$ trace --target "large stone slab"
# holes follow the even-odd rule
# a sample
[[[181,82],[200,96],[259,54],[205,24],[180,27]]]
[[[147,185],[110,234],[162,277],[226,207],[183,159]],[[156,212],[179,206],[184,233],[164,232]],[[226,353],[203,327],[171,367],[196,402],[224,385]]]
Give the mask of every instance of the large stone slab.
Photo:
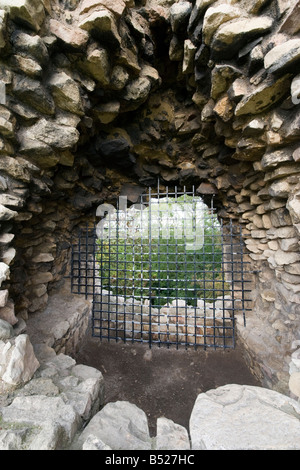
[[[300,39],[292,39],[281,44],[276,46],[267,53],[264,59],[264,66],[268,72],[273,73],[277,73],[288,68],[288,67],[292,66],[300,61]]]
[[[253,386],[230,384],[198,395],[190,419],[190,433],[193,450],[300,450],[300,404],[296,401],[275,391]]]
[[[93,417],[79,437],[75,445],[79,450],[90,436],[95,437],[104,444],[115,450],[151,450],[151,441],[146,414],[135,405],[125,401],[118,401],[113,403],[109,403]]]

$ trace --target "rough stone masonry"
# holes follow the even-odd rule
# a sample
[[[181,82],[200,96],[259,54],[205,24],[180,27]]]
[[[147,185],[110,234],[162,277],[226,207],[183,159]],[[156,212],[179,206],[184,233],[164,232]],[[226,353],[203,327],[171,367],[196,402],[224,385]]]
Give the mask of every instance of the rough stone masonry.
[[[295,0],[223,0],[170,1],[108,0],[0,0],[0,250],[0,310],[1,326],[0,349],[0,376],[3,387],[24,385],[39,367],[25,326],[29,316],[45,310],[50,293],[60,286],[69,268],[70,243],[80,223],[95,218],[96,207],[105,201],[114,204],[121,193],[133,203],[145,187],[156,185],[159,176],[161,186],[194,185],[206,201],[213,195],[219,217],[226,222],[231,219],[243,225],[243,235],[253,272],[252,309],[246,328],[237,320],[239,340],[244,344],[250,367],[266,388],[300,397],[299,331],[300,321],[300,263],[299,244],[300,222],[299,152],[300,39],[299,2]],[[17,372],[15,362],[21,364]]]

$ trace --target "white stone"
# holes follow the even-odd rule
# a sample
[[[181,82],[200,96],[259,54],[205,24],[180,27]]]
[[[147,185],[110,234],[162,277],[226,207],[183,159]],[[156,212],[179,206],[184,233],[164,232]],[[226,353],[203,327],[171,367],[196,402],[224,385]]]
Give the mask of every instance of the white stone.
[[[94,450],[112,450],[111,448],[102,441],[95,436],[91,434],[92,435],[89,435],[85,441],[82,446],[82,450],[89,450],[87,451]]]
[[[292,39],[281,44],[276,46],[267,53],[264,60],[264,66],[270,73],[276,72],[289,65],[294,61],[300,59],[300,39]]]
[[[36,358],[34,352],[32,345],[27,334],[24,334],[17,336],[14,342],[11,346],[9,355],[8,362],[5,366],[5,371],[2,376],[2,380],[8,384],[13,385],[20,385],[25,383],[30,380],[35,372],[39,368],[39,363]]]
[[[79,437],[76,446],[81,449],[83,444],[89,435],[93,435],[114,450],[151,450],[151,442],[146,414],[135,405],[125,401],[118,401],[106,405],[92,418]]]
[[[198,395],[190,419],[190,433],[192,445],[192,450],[294,450],[299,449],[300,435],[300,405],[297,401],[275,391],[258,387],[243,385],[229,384]]]
[[[15,398],[10,406],[5,407],[1,409],[2,418],[5,423],[25,423],[32,426],[42,428],[43,440],[48,442],[56,436],[57,440],[57,431],[59,431],[60,447],[70,443],[78,429],[80,423],[78,414],[74,411],[73,407],[63,401],[61,397],[50,397],[39,395],[25,396]]]
[[[8,265],[2,262],[0,262],[0,286],[2,285],[2,281],[3,282],[8,279],[9,279],[10,270]]]
[[[156,450],[190,450],[190,443],[188,433],[186,429],[182,426],[175,423],[171,420],[164,417],[157,418],[157,422]]]

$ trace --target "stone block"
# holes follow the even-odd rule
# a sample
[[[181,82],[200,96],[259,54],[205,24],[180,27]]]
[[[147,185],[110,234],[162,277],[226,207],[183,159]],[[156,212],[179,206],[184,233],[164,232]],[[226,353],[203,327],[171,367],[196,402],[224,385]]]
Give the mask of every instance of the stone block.
[[[39,31],[42,24],[45,18],[45,13],[43,0],[0,0],[0,9],[3,9],[9,12],[10,18],[15,22],[30,28],[35,31]]]
[[[80,28],[74,26],[70,27],[54,19],[51,19],[49,24],[50,26],[50,32],[56,36],[61,42],[62,40],[63,45],[69,49],[83,49],[87,44],[89,38],[89,34],[85,31]]]
[[[285,70],[289,67],[294,65],[296,62],[300,61],[300,39],[291,39],[283,43],[276,46],[267,53],[264,59],[264,66],[266,70],[270,73],[277,73],[281,72]]]

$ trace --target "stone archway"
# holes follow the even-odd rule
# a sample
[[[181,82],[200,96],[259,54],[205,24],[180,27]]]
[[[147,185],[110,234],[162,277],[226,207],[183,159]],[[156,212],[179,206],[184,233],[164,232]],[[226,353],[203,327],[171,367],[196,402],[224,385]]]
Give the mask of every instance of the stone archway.
[[[236,220],[244,225],[243,234],[256,275],[253,299],[255,305],[249,329],[239,329],[253,367],[266,386],[280,390],[288,390],[290,359],[299,339],[299,164],[299,133],[298,78],[295,72],[299,59],[299,42],[296,18],[299,13],[297,3],[252,1],[238,4],[208,1],[140,4],[132,2],[82,1],[50,2],[35,0],[35,9],[25,0],[12,8],[0,1],[0,43],[1,51],[0,78],[2,85],[0,139],[2,260],[1,269],[1,318],[27,319],[27,315],[46,306],[49,292],[65,276],[69,258],[69,245],[74,227],[95,215],[95,207],[101,202],[112,202],[121,194],[129,191],[133,200],[140,187],[151,185],[159,174],[163,185],[193,183],[204,198],[215,193],[219,218]],[[300,371],[293,366],[292,374]]]

